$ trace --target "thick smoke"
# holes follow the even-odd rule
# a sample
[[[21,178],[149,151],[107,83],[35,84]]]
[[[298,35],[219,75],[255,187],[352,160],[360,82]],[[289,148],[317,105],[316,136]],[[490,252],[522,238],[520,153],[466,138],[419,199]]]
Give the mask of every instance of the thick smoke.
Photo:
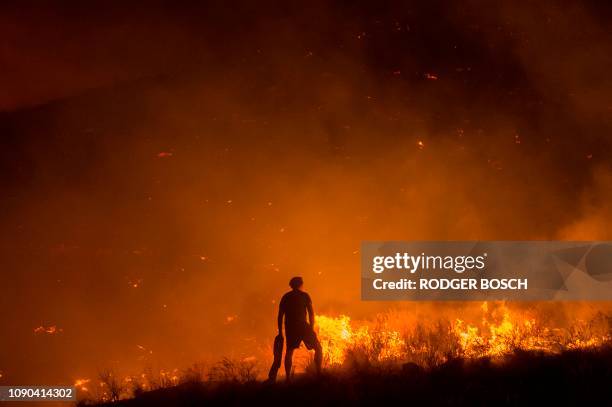
[[[303,275],[317,311],[366,318],[391,308],[412,310],[416,320],[431,315],[451,315],[472,304],[376,304],[359,302],[359,247],[361,240],[424,239],[610,239],[610,58],[609,8],[572,2],[562,9],[547,1],[532,5],[436,2],[335,5],[315,1],[304,8],[273,4],[214,5],[172,8],[160,2],[138,10],[103,4],[90,8],[4,6],[0,16],[3,38],[10,38],[0,51],[0,60],[9,73],[2,76],[0,127],[2,134],[2,278],[0,354],[0,383],[64,383],[106,367],[129,371],[152,363],[182,367],[195,361],[253,354],[274,335],[276,304],[292,275]],[[608,304],[567,304],[563,308],[548,304],[517,304],[521,307],[540,307],[545,318],[562,318],[606,308]],[[38,326],[61,328],[58,334],[34,333]]]

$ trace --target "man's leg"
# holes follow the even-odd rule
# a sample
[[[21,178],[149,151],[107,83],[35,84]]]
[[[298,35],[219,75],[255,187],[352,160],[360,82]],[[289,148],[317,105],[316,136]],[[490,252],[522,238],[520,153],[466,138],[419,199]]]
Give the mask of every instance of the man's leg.
[[[293,350],[295,349],[291,349],[287,348],[285,356],[285,364],[286,380],[289,381],[291,376],[292,362]]]
[[[322,360],[323,356],[321,344],[320,344],[317,339],[317,342],[314,348],[315,352],[315,354],[314,358],[317,374],[321,374],[322,364]]]
[[[315,350],[314,361],[317,374],[320,374],[322,369],[322,362],[323,356],[322,347],[319,341],[315,332],[311,328],[305,337],[304,341],[308,350]]]

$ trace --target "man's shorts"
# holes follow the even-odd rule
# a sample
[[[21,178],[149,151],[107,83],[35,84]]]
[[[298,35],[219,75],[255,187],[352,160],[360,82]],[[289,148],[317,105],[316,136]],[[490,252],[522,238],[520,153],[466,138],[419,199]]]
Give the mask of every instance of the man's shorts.
[[[303,341],[307,349],[310,350],[314,349],[320,345],[316,334],[312,328],[307,323],[303,326],[295,327],[285,326],[287,350],[295,349],[299,347],[302,341]]]

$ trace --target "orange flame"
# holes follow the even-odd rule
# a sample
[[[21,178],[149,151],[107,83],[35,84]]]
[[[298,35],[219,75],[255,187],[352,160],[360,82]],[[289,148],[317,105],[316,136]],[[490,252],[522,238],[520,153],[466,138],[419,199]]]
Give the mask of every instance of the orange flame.
[[[488,302],[481,305],[482,319],[479,324],[469,324],[460,319],[428,329],[418,325],[403,331],[399,328],[394,328],[387,317],[381,315],[376,322],[351,321],[350,317],[343,315],[336,317],[318,315],[316,322],[318,333],[324,352],[324,361],[327,366],[336,366],[344,364],[348,356],[362,355],[370,361],[382,362],[395,360],[423,364],[442,363],[450,357],[478,358],[485,357],[498,357],[513,353],[518,350],[558,353],[564,350],[599,346],[612,340],[610,327],[604,323],[599,329],[594,329],[589,322],[577,320],[570,328],[553,328],[544,326],[535,319],[524,313],[510,311],[505,304],[497,305],[491,311]]]

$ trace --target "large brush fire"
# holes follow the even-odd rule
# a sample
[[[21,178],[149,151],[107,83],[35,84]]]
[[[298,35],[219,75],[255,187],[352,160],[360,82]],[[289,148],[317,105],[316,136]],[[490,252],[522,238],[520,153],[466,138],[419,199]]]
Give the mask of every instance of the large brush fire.
[[[316,329],[324,351],[324,365],[327,370],[339,373],[376,366],[399,367],[408,364],[418,365],[423,369],[431,369],[457,359],[472,360],[487,358],[495,362],[504,363],[505,357],[520,352],[532,352],[554,355],[568,350],[591,349],[608,345],[612,340],[612,315],[597,311],[582,314],[585,318],[575,318],[565,323],[543,323],[541,311],[513,309],[503,302],[484,302],[467,308],[471,323],[459,318],[450,320],[444,318],[415,322],[414,315],[408,311],[396,311],[381,313],[371,320],[353,320],[347,315],[331,316],[319,314],[316,318]],[[258,354],[235,359],[225,358],[218,362],[195,364],[187,368],[164,368],[155,370],[150,367],[138,374],[121,375],[111,371],[102,371],[96,380],[85,378],[76,379],[74,385],[83,399],[92,398],[100,400],[112,400],[130,396],[134,393],[168,387],[195,380],[224,381],[240,382],[263,379],[266,367],[270,360],[270,349],[262,345]],[[297,373],[307,372],[312,362],[312,356],[303,346],[298,350],[295,369]]]
[[[437,321],[425,326],[423,323],[407,328],[402,320],[402,313],[381,314],[374,322],[351,321],[350,317],[343,315],[335,318],[322,315],[317,318],[317,325],[324,350],[326,363],[330,366],[343,365],[348,358],[357,358],[361,357],[370,362],[412,362],[427,367],[445,362],[452,358],[461,358],[500,357],[518,351],[539,351],[549,353],[558,353],[564,350],[600,346],[612,340],[611,317],[599,312],[589,320],[575,320],[568,326],[563,327],[547,326],[538,320],[536,315],[527,312],[511,311],[504,303],[491,305],[485,301],[481,306],[482,314],[480,322],[475,324],[468,323],[458,318],[452,321]]]

